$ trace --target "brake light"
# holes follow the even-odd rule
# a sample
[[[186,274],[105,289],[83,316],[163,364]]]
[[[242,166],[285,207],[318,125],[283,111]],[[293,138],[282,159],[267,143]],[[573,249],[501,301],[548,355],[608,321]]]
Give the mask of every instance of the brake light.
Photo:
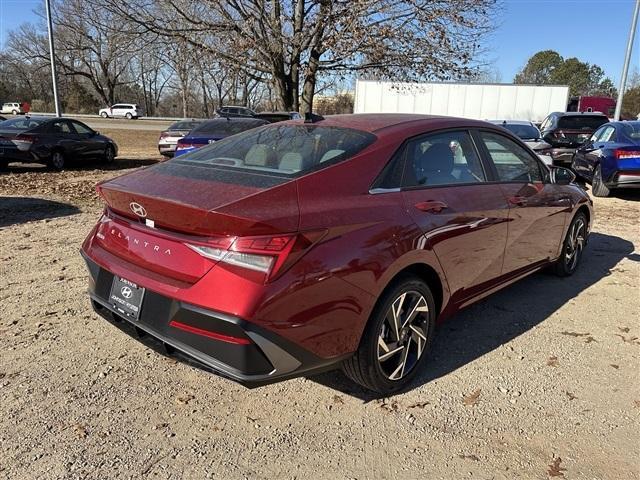
[[[197,244],[185,243],[185,245],[199,254],[207,258],[231,265],[266,274],[267,279],[271,279],[294,263],[314,244],[323,237],[326,231],[315,231],[300,234],[252,237],[227,237],[213,240],[203,244]]]
[[[617,149],[619,150],[615,150],[615,158],[619,160],[624,159],[629,159],[640,158],[640,150],[634,150],[636,151]]]
[[[185,149],[195,148],[199,148],[203,145],[201,145],[190,143],[178,141],[176,149],[178,150]]]

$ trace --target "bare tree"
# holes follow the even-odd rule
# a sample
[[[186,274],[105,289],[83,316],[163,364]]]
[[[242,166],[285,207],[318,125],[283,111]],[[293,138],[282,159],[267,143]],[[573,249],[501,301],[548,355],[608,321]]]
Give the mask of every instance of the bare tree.
[[[138,32],[150,32],[185,41],[200,51],[207,51],[252,77],[266,75],[270,77],[280,108],[308,111],[312,109],[317,79],[322,72],[367,72],[389,79],[450,79],[468,75],[473,66],[473,54],[478,51],[480,37],[490,30],[492,12],[498,0],[205,0],[198,2],[187,0],[90,0],[106,6],[114,13],[137,25]]]

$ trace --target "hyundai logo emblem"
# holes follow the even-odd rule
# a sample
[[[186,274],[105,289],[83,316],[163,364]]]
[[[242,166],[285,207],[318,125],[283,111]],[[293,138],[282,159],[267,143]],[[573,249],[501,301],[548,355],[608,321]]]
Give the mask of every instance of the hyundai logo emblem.
[[[147,214],[146,210],[143,206],[136,202],[131,202],[129,205],[132,212],[138,216],[143,218],[147,216]]]
[[[126,286],[123,286],[121,289],[121,293],[124,298],[129,299],[132,297],[133,293],[130,287]]]

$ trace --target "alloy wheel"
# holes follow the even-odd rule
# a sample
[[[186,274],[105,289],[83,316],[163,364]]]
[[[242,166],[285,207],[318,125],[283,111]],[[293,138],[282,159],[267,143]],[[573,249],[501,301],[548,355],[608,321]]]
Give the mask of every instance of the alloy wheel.
[[[565,260],[568,270],[571,271],[575,269],[584,248],[585,234],[585,221],[581,218],[577,218],[571,227],[567,241],[565,252]]]
[[[64,166],[64,157],[62,153],[60,152],[54,152],[51,159],[51,165],[56,169],[61,171]]]
[[[381,369],[388,379],[394,381],[400,380],[412,371],[424,353],[427,342],[427,337],[429,317],[429,309],[425,297],[417,291],[409,291],[401,294],[393,301],[382,323],[378,339],[377,358]]]

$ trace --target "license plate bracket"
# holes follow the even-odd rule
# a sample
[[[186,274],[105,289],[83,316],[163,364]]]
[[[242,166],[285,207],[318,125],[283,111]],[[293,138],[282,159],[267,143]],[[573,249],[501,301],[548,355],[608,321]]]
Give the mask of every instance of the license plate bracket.
[[[138,320],[140,314],[143,297],[144,297],[145,289],[130,281],[118,276],[114,276],[109,297],[109,302],[116,311],[129,319]]]

